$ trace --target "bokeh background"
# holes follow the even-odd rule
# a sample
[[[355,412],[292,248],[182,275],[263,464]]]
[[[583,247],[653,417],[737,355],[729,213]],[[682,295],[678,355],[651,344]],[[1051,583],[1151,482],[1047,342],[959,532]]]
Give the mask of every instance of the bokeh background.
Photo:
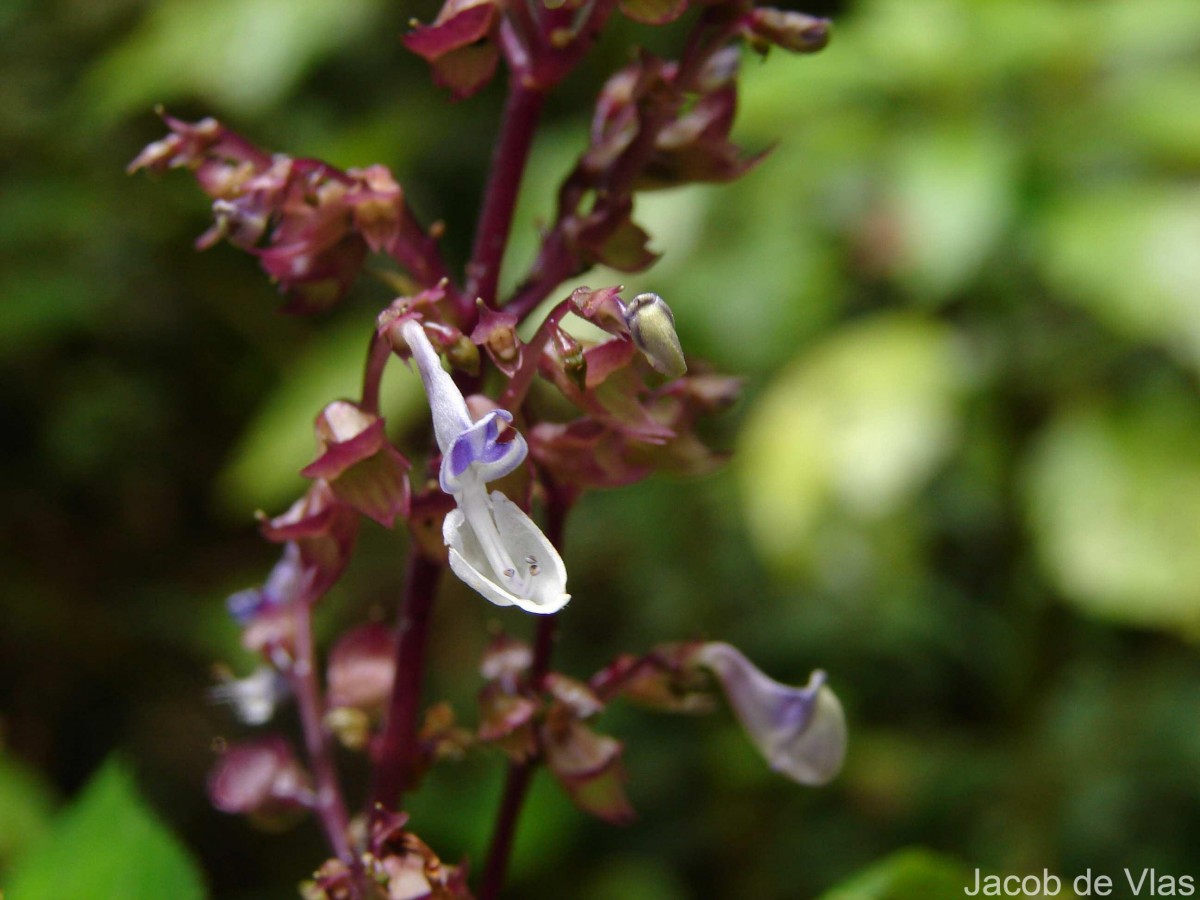
[[[584,818],[542,777],[523,818],[509,895],[524,898],[768,898],[958,897],[973,867],[995,872],[1200,874],[1200,394],[1200,5],[1193,0],[850,0],[806,9],[837,16],[835,41],[818,57],[746,58],[737,138],[772,156],[739,183],[645,195],[637,211],[665,258],[644,276],[590,275],[668,297],[687,351],[747,380],[743,401],[710,429],[732,463],[699,482],[662,478],[583,500],[567,529],[572,594],[556,661],[584,677],[619,652],[690,636],[727,639],[784,682],[825,667],[847,710],[852,740],[844,774],[825,790],[800,789],[768,771],[726,712],[694,720],[613,707],[600,726],[624,740],[637,823],[621,830]],[[445,219],[451,257],[464,258],[502,100],[500,85],[451,105],[397,41],[409,17],[431,18],[435,7],[378,0],[6,0],[0,13],[0,407],[4,423],[0,566],[0,881],[16,900],[45,897],[44,869],[79,872],[71,897],[88,900],[104,869],[198,865],[211,897],[288,898],[325,852],[312,822],[276,836],[210,810],[203,790],[214,738],[246,733],[203,696],[215,662],[250,671],[222,599],[262,580],[276,553],[253,530],[253,510],[282,511],[302,483],[296,471],[312,458],[311,419],[326,401],[354,391],[366,334],[389,291],[369,278],[330,316],[290,320],[252,259],[224,246],[197,255],[190,242],[207,227],[207,205],[189,177],[125,177],[124,164],[163,131],[153,104],[186,118],[215,114],[266,147],[350,166],[389,164],[423,220]],[[618,24],[548,106],[510,256],[509,277],[530,257],[556,183],[580,147],[597,83],[639,42],[668,53],[680,31]],[[434,772],[413,801],[413,826],[444,858],[481,860],[500,787],[502,761],[483,753]],[[487,606],[454,584],[438,607],[430,693],[474,716],[475,666],[490,622],[522,634],[530,622]],[[320,611],[323,635],[397,602],[404,539],[372,525],[346,581]],[[413,379],[392,372],[385,397],[398,440],[422,424]],[[127,812],[148,843],[141,859],[117,859],[98,832]],[[88,808],[71,803],[111,757]]]

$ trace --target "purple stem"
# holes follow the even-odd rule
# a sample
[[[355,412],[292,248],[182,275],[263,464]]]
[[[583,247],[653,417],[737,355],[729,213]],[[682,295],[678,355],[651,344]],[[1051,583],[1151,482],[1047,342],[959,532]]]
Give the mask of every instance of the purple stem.
[[[380,390],[383,373],[391,353],[391,349],[387,341],[376,332],[372,330],[367,356],[364,369],[361,405],[365,411],[378,415],[380,408]]]
[[[594,184],[577,170],[568,177],[560,191],[556,221],[545,237],[529,277],[519,287],[505,308],[522,320],[553,292],[562,282],[581,269],[581,259],[567,238],[570,225],[579,217],[578,208],[589,188],[598,190],[604,199],[598,200],[598,208],[606,202],[617,203],[632,193],[634,183],[652,154],[658,135],[675,113],[673,109],[667,113],[660,111],[645,115],[639,123],[639,132],[630,146],[603,177],[601,184]],[[690,33],[675,76],[676,83],[683,92],[695,90],[695,82],[705,63],[737,32],[737,19],[725,17],[722,12],[714,10],[705,14]],[[607,16],[607,10],[597,5],[597,15]]]
[[[509,764],[501,802],[485,864],[478,896],[479,900],[497,900],[503,887],[516,834],[516,827],[532,776],[540,759],[536,756],[523,762]],[[530,687],[535,691],[540,691],[548,671],[558,628],[558,613],[538,618],[535,638],[533,658],[529,674]],[[547,484],[550,501],[547,507],[546,535],[556,548],[562,550],[565,520],[569,505],[565,495]]]
[[[313,772],[316,790],[314,805],[330,845],[336,856],[353,869],[357,868],[357,860],[349,841],[349,821],[334,765],[332,742],[322,723],[322,701],[316,675],[316,667],[310,603],[297,602],[294,609],[295,658],[288,674],[299,712],[308,759]]]
[[[564,216],[554,230],[546,237],[530,278],[520,287],[504,309],[514,314],[518,320],[523,320],[561,284],[578,269],[578,261],[566,241],[561,224],[566,220]]]
[[[544,99],[544,91],[525,85],[519,73],[513,73],[510,78],[508,95],[503,115],[501,132],[493,159],[471,257],[467,267],[467,283],[462,295],[464,303],[474,304],[475,298],[481,298],[488,305],[494,307],[500,268],[510,231],[520,185]]]
[[[412,785],[419,761],[418,722],[428,634],[435,594],[442,568],[424,557],[414,545],[410,550],[403,598],[396,630],[395,671],[391,695],[373,766],[373,783],[370,795],[371,810],[379,806],[392,811],[401,807],[401,792]]]
[[[399,229],[396,239],[389,245],[388,252],[422,287],[430,288],[444,278],[451,282],[449,270],[442,257],[437,241],[444,228],[437,222],[427,230],[423,228],[409,208],[405,206],[401,213]],[[455,290],[451,286],[448,292],[453,296]]]

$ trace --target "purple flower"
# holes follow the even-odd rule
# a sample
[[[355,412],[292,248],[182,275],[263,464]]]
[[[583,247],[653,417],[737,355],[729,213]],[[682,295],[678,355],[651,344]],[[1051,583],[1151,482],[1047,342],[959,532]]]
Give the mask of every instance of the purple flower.
[[[773,769],[801,784],[817,786],[831,781],[841,769],[846,749],[846,725],[840,702],[826,683],[825,673],[819,670],[813,673],[806,687],[791,687],[772,680],[751,663],[740,651],[727,643],[713,642],[700,646],[690,662],[710,670],[719,681],[733,710],[755,745]]]

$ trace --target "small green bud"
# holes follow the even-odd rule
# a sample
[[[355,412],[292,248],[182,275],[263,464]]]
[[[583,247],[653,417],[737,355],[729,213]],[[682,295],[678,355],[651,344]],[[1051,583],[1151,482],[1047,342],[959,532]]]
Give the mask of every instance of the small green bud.
[[[656,293],[644,293],[635,297],[625,309],[625,322],[635,344],[656,371],[673,378],[679,377],[686,373],[687,368],[682,349],[675,329],[674,316],[666,302]]]

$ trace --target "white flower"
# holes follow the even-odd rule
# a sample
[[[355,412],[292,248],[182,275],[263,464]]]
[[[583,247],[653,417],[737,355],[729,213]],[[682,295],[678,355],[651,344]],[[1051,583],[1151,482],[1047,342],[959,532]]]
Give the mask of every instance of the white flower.
[[[250,675],[239,680],[227,676],[222,678],[222,683],[208,689],[208,697],[211,702],[231,705],[238,719],[246,725],[263,725],[272,718],[279,703],[289,695],[287,680],[271,666],[261,666]]]
[[[419,322],[410,319],[401,324],[401,333],[411,350],[429,399],[436,439],[443,456],[439,480],[443,490],[453,495],[458,506],[445,517],[443,532],[452,571],[469,586],[497,605],[514,605],[526,611],[545,614],[559,611],[571,598],[565,591],[566,571],[560,555],[527,514],[498,490],[488,494],[485,484],[511,472],[524,461],[528,449],[524,438],[514,431],[511,440],[501,441],[500,420],[512,422],[512,413],[496,409],[473,422],[465,400],[447,372]]]
[[[702,645],[693,658],[694,663],[710,669],[721,683],[730,704],[752,741],[773,769],[799,783],[817,786],[831,781],[840,771],[845,755],[847,735],[844,714],[838,699],[826,684],[824,671],[814,672],[805,688],[791,687],[774,681],[764,674],[739,651],[729,644],[715,642]]]

